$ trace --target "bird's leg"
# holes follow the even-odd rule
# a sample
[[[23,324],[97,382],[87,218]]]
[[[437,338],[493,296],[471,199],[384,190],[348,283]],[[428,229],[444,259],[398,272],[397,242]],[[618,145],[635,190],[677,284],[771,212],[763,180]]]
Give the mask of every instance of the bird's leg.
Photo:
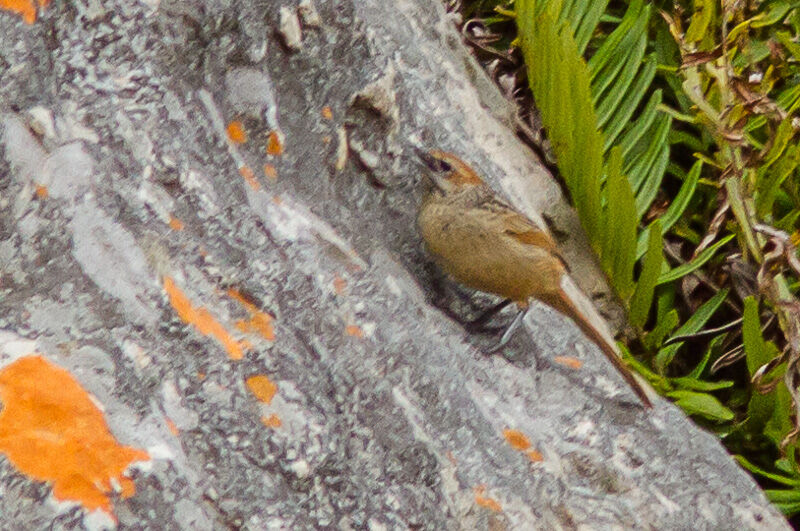
[[[467,331],[472,333],[481,331],[485,329],[485,325],[498,313],[512,302],[510,299],[506,299],[501,302],[489,308],[482,313],[475,319],[465,324]]]
[[[453,294],[466,304],[472,302],[472,298],[468,295],[463,294],[460,290],[456,289],[448,290],[446,276],[437,268],[431,263],[427,263],[426,268],[431,277],[431,283],[433,294],[433,304],[449,317],[463,325],[468,332],[471,333],[486,331],[484,326],[499,312],[512,302],[509,298],[485,310],[475,319],[471,321],[467,321],[449,307],[448,301],[451,297],[447,293]]]
[[[522,323],[527,312],[527,308],[521,308],[518,312],[514,319],[502,336],[498,345],[489,351],[491,355],[502,349],[511,339],[513,335]]]

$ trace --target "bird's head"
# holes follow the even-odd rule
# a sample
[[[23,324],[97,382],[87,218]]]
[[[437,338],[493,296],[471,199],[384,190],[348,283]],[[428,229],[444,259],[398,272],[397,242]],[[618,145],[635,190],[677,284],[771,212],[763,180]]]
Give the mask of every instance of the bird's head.
[[[435,189],[445,195],[462,191],[468,188],[485,184],[469,165],[453,154],[438,150],[424,151],[417,149],[417,154],[424,164],[424,174],[432,184]]]

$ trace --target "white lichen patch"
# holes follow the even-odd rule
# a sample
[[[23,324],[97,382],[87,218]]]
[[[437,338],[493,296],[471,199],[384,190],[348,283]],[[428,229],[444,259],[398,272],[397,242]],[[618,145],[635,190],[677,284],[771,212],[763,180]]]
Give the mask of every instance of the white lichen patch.
[[[314,3],[313,0],[301,0],[298,4],[298,12],[304,25],[308,27],[317,28],[322,25],[322,21]]]
[[[288,6],[282,6],[279,11],[279,23],[278,32],[287,48],[293,51],[299,51],[302,47],[302,34],[299,19],[297,13]]]

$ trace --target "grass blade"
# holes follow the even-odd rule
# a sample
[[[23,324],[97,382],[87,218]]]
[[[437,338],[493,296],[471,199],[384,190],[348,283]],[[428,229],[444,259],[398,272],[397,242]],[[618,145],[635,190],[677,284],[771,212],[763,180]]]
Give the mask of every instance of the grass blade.
[[[658,278],[660,274],[663,262],[663,245],[661,224],[660,220],[656,220],[650,225],[648,249],[630,306],[629,317],[631,324],[641,330],[647,320]]]
[[[680,327],[669,337],[674,337],[696,333],[701,329],[723,303],[729,291],[728,289],[721,290],[705,303]],[[662,348],[655,357],[655,365],[658,371],[663,374],[677,352],[684,343],[682,341]]]
[[[707,262],[713,257],[717,250],[734,238],[734,233],[725,237],[699,254],[694,260],[675,268],[663,274],[659,277],[658,284],[659,285],[671,282],[691,273],[699,268]]]

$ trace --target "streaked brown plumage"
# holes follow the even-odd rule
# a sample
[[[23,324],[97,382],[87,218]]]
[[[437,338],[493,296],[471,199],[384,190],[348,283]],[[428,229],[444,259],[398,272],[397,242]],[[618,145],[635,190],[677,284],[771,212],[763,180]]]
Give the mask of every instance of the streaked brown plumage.
[[[441,268],[461,283],[478,290],[493,293],[512,300],[524,309],[531,297],[547,304],[574,321],[584,333],[600,348],[646,407],[653,407],[647,394],[618,356],[616,348],[591,323],[564,291],[562,281],[568,269],[553,239],[530,220],[496,195],[469,166],[454,155],[440,151],[419,154],[428,167],[427,175],[432,184],[425,192],[418,216],[418,224],[427,249]]]

